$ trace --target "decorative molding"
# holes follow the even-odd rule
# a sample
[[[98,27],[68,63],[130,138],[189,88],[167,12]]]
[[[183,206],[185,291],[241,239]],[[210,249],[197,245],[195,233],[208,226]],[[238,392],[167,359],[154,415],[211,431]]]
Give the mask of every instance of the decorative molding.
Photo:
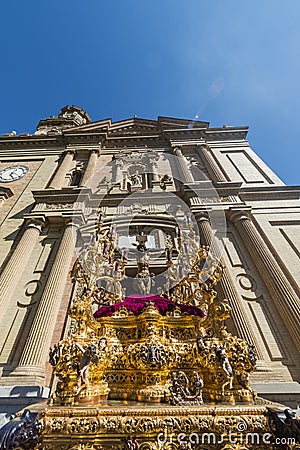
[[[300,199],[300,186],[288,186],[282,185],[284,186],[272,185],[274,186],[248,187],[241,187],[239,194],[240,198],[245,201],[250,200],[261,200],[268,199],[266,200],[295,199]]]

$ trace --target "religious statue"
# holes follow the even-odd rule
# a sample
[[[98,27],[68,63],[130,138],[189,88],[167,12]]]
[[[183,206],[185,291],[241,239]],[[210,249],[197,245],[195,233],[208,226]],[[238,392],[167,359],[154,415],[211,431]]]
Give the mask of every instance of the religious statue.
[[[129,183],[130,190],[142,189],[143,185],[142,184],[142,175],[139,174],[137,170],[134,174],[129,177]]]
[[[158,366],[162,365],[163,359],[158,348],[154,345],[150,345],[147,350],[146,359],[146,364],[152,366]]]
[[[98,365],[99,363],[99,358],[105,349],[107,343],[104,337],[99,340],[98,349],[95,344],[91,344],[83,348],[80,344],[76,342],[75,344],[82,353],[82,357],[78,367],[78,372],[81,381],[81,385],[89,385],[89,367],[91,363]]]
[[[225,348],[221,346],[217,347],[216,346],[215,352],[217,360],[217,363],[222,366],[221,367],[225,376],[225,381],[222,385],[222,393],[224,393],[225,388],[228,384],[230,389],[234,388],[233,387],[233,372],[232,367],[227,356]]]
[[[137,262],[138,272],[135,278],[134,287],[138,289],[141,295],[150,295],[151,289],[154,284],[153,278],[154,274],[150,272],[150,256],[148,250],[146,246],[147,237],[142,231],[136,238],[138,243],[137,248],[137,254],[136,258]]]
[[[78,369],[78,373],[80,377],[81,383],[86,385],[88,384],[88,380],[89,368],[90,363],[95,363],[93,364],[98,365],[99,360],[97,352],[97,347],[93,344],[89,345],[84,348],[79,344],[77,342],[76,345],[81,352],[82,352],[82,356]]]
[[[171,182],[172,180],[172,179],[168,174],[164,174],[160,179],[160,185],[161,189],[166,190],[166,184]]]
[[[195,405],[203,403],[202,395],[203,381],[197,371],[193,371],[193,379],[191,384],[187,376],[182,370],[178,372],[172,372],[171,375],[172,380],[172,384],[169,388],[171,395],[170,403],[174,405]]]

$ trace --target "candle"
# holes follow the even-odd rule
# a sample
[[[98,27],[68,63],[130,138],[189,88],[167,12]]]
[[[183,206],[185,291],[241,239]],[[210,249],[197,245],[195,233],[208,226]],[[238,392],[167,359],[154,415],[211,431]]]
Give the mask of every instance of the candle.
[[[115,272],[118,272],[119,264],[118,260],[117,262],[116,260],[115,267]]]
[[[189,246],[187,242],[184,242],[184,247],[185,253],[188,253],[189,251]]]
[[[106,242],[104,242],[103,250],[103,254],[106,254],[107,252],[108,247],[108,243]]]
[[[182,235],[182,233],[180,227],[177,227],[177,236],[179,239]]]
[[[166,251],[166,255],[167,261],[171,261],[171,253],[169,248],[167,248]]]

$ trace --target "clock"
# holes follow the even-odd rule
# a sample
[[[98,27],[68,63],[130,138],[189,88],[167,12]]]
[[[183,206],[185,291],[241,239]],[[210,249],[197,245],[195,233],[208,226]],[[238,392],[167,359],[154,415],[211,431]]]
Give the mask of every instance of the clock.
[[[28,167],[21,165],[14,165],[16,166],[11,166],[4,169],[0,171],[0,183],[7,183],[15,181],[25,176],[29,170]]]

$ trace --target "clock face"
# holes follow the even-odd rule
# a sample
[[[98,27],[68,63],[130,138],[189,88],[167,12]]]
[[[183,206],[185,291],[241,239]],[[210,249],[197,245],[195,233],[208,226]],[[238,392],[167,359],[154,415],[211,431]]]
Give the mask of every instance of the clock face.
[[[0,171],[0,182],[2,183],[6,183],[15,181],[21,178],[26,175],[29,169],[25,166],[19,165],[14,165],[16,166],[11,166]]]

